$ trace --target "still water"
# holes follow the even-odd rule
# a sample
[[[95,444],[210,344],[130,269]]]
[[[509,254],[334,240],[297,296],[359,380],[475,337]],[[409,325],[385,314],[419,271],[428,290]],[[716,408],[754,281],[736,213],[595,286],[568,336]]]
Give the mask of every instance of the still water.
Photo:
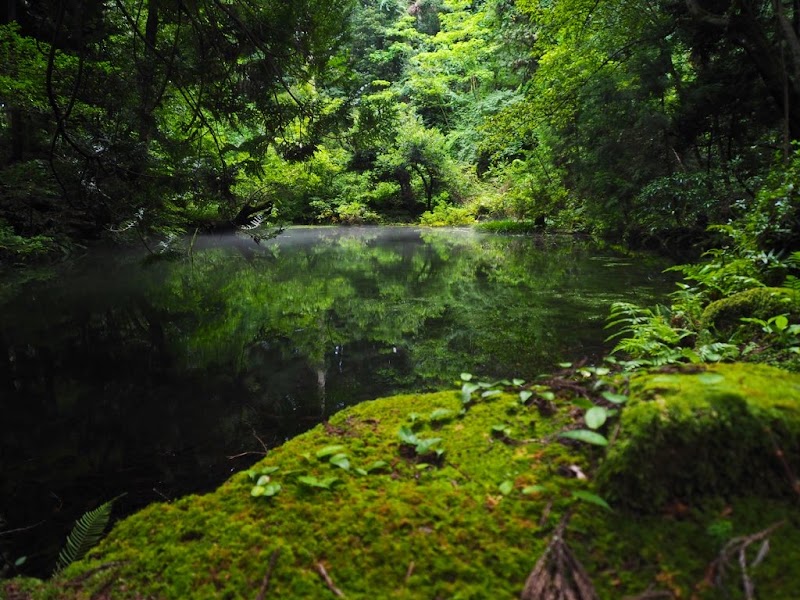
[[[610,303],[619,299],[648,304],[664,297],[670,286],[659,262],[627,258],[571,238],[503,237],[458,229],[426,230],[407,228],[296,228],[261,244],[237,236],[201,238],[169,260],[149,261],[130,251],[95,252],[84,259],[0,289],[0,570],[27,556],[18,571],[45,576],[76,517],[125,491],[115,510],[128,513],[148,503],[211,489],[259,457],[257,453],[307,429],[342,408],[378,396],[452,386],[460,372],[530,379],[561,361],[597,358],[606,348],[604,322]]]

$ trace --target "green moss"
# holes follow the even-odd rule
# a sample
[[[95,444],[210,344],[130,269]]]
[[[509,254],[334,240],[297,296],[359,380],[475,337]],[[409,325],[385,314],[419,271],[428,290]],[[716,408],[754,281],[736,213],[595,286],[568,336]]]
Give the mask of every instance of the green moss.
[[[800,292],[787,288],[762,287],[750,289],[711,303],[706,308],[702,315],[702,322],[704,327],[713,327],[722,334],[729,336],[742,325],[741,318],[755,318],[765,320],[780,314],[788,314],[794,318],[800,317]]]
[[[639,594],[653,584],[686,597],[718,598],[700,585],[723,540],[709,533],[725,505],[719,500],[679,517],[607,511],[591,503],[574,500],[573,490],[593,491],[592,479],[603,450],[577,443],[559,441],[558,433],[580,422],[582,413],[567,399],[558,400],[555,415],[545,417],[533,406],[520,406],[516,394],[476,400],[463,415],[460,393],[445,393],[402,396],[365,403],[339,413],[329,422],[276,448],[252,470],[279,467],[269,476],[283,488],[274,498],[251,497],[253,482],[247,473],[236,474],[213,494],[187,497],[169,504],[156,504],[118,523],[106,539],[86,559],[70,567],[54,581],[31,590],[30,597],[87,598],[256,598],[272,557],[280,551],[269,581],[269,598],[332,598],[317,570],[319,563],[350,599],[516,598],[562,516],[571,513],[567,542],[592,575],[602,599]],[[724,513],[731,534],[752,532],[782,518],[796,525],[795,506],[781,501],[736,499]],[[772,554],[756,574],[771,599],[792,598],[795,589],[783,575],[796,563],[800,546],[796,527],[788,526],[774,540],[782,554]],[[397,438],[400,426],[412,427],[418,438],[440,437],[445,454],[435,467],[435,456],[418,457]],[[317,452],[334,444],[349,460],[350,470],[339,468]],[[633,411],[655,387],[651,378],[634,381]],[[312,488],[300,482],[303,476],[340,478],[330,490]],[[758,408],[770,415],[784,415],[781,403],[764,400]],[[571,465],[590,475],[588,481],[563,476]],[[381,460],[387,465],[364,476],[359,471]],[[615,446],[622,446],[631,426],[623,418],[623,432]],[[501,423],[511,435],[493,436],[492,427]],[[436,420],[443,410],[452,411],[454,418]],[[524,495],[523,488],[535,485],[538,491]],[[735,376],[722,368],[713,375]],[[734,371],[749,379],[753,371]]]
[[[667,372],[638,375],[630,381],[631,399],[622,416],[619,440],[611,449],[600,471],[602,490],[611,498],[632,508],[651,511],[658,510],[675,501],[687,502],[706,496],[731,496],[745,489],[769,497],[789,496],[794,492],[786,474],[786,464],[800,464],[800,376],[762,365],[722,364],[689,373]],[[783,461],[776,457],[776,449],[783,451]]]

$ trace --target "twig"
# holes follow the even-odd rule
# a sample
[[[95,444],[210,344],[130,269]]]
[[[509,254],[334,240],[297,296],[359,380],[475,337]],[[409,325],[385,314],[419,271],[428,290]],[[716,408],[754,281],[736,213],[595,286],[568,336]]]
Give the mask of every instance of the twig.
[[[785,521],[780,521],[752,535],[736,537],[727,542],[717,558],[710,567],[716,572],[715,583],[720,589],[724,584],[725,570],[731,560],[736,556],[742,575],[742,584],[746,600],[755,600],[755,590],[754,585],[749,575],[746,552],[749,545],[763,540],[762,546],[756,558],[749,566],[754,568],[762,561],[769,549],[769,541],[768,536],[777,529],[785,524]]]
[[[267,570],[262,581],[258,596],[257,596],[256,600],[264,600],[269,587],[270,579],[281,551],[282,549],[278,548],[272,552]]]
[[[324,566],[321,562],[317,562],[316,569],[324,581],[327,586],[335,596],[345,598],[344,593],[338,588],[336,586],[327,572]]]
[[[269,451],[267,444],[260,438],[253,428],[252,433],[253,435],[263,448],[263,451],[248,451],[225,457],[229,460],[240,458],[245,456],[254,455],[262,456],[263,457],[267,455]]]
[[[20,532],[27,531],[39,526],[45,522],[45,520],[42,520],[37,523],[27,526],[0,532],[0,537]]]
[[[792,489],[799,498],[800,496],[800,481],[785,456],[785,454],[778,444],[771,429],[765,427],[765,431],[770,439],[776,457],[781,463],[784,469],[787,478]]]
[[[408,582],[414,571],[415,567],[415,562],[411,561],[408,567],[405,578],[405,584],[408,584]]]

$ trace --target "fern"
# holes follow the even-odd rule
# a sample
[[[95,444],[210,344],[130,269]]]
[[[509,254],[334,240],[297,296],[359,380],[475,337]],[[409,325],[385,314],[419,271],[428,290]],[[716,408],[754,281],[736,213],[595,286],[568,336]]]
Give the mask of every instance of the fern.
[[[56,575],[75,561],[79,560],[95,545],[99,542],[110,519],[113,504],[121,495],[92,510],[85,513],[76,522],[67,538],[66,544],[59,554],[53,574]]]

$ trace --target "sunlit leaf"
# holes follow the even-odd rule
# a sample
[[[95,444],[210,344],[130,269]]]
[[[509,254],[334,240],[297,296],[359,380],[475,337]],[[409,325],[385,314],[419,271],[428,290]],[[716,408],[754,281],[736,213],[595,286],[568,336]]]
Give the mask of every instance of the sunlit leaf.
[[[572,367],[572,363],[570,362],[560,362],[562,363],[558,363],[558,366],[565,369],[568,368]]]
[[[366,469],[369,472],[380,470],[388,467],[388,462],[381,460],[377,460],[370,464]]]
[[[533,392],[529,390],[523,390],[519,392],[519,395],[521,403],[527,403],[528,400],[533,396]]]
[[[514,483],[509,480],[504,480],[499,486],[499,491],[504,495],[508,495],[513,491],[514,487]]]
[[[486,390],[488,391],[484,391],[481,395],[482,398],[488,398],[497,396],[503,393],[499,390]]]
[[[532,485],[530,486],[525,486],[522,490],[522,494],[526,495],[544,492],[547,489],[541,485]]]
[[[591,429],[598,429],[607,421],[607,412],[605,408],[597,406],[594,406],[585,412],[584,418],[586,425]]]
[[[512,381],[512,384],[515,386],[520,386],[525,384],[525,380],[516,378],[515,377]]]
[[[270,477],[267,475],[264,475],[260,476],[256,483],[256,486],[265,486],[270,481]]]
[[[473,376],[472,374],[466,372],[462,372],[460,375],[461,380],[467,382],[472,380]]]
[[[605,446],[608,444],[608,440],[602,435],[590,430],[577,429],[577,430],[566,431],[559,434],[560,437],[571,439],[599,446]]]

